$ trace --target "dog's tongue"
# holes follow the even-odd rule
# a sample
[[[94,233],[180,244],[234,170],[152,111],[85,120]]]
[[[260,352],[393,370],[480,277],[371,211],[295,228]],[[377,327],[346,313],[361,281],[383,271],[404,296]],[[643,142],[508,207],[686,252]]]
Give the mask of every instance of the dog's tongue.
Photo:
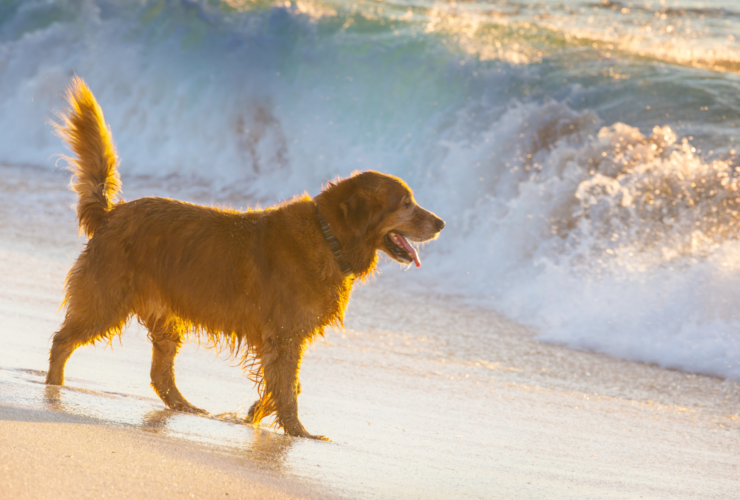
[[[421,263],[417,253],[413,246],[409,244],[405,237],[397,233],[396,234],[397,238],[397,242],[407,251],[412,258],[415,263],[416,267],[420,267]]]

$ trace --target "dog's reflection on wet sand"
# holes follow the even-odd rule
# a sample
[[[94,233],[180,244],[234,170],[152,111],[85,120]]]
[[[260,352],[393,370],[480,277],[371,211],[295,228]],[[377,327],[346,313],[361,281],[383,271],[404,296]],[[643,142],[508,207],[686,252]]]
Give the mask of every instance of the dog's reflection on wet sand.
[[[235,430],[241,436],[237,441],[238,445],[230,450],[235,455],[252,461],[265,468],[274,472],[283,473],[287,472],[287,460],[290,451],[297,441],[295,438],[279,434],[268,428],[256,427],[246,423],[243,418],[234,413],[226,413],[215,415],[193,417],[192,415],[167,409],[150,410],[142,416],[141,425],[142,430],[162,434],[178,434],[174,428],[178,417],[193,418],[206,418],[237,425],[243,428]]]
[[[45,409],[52,411],[58,411],[68,413],[70,413],[70,409],[63,401],[61,391],[62,393],[62,387],[58,386],[52,386],[46,385],[43,390],[43,395],[42,402]]]

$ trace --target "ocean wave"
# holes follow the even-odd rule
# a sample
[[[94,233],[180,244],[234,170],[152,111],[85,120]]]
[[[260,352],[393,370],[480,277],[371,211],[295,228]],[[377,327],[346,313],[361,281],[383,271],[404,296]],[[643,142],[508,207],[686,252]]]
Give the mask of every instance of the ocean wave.
[[[458,165],[435,192],[435,199],[457,192],[455,235],[438,243],[443,247],[432,261],[433,273],[443,272],[446,288],[468,296],[473,303],[492,306],[541,331],[544,340],[687,370],[733,377],[740,377],[740,339],[732,289],[739,285],[740,247],[738,240],[738,172],[730,160],[703,161],[687,138],[679,139],[669,126],[656,126],[648,136],[622,122],[604,127],[593,111],[576,112],[559,102],[514,107],[505,113],[476,146],[453,144],[447,161]]]

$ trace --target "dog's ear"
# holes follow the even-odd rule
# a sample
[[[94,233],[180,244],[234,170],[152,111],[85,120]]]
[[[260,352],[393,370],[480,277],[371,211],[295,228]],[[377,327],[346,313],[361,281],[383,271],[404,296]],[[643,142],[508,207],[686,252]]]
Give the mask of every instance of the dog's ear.
[[[340,206],[344,214],[346,224],[353,233],[358,236],[365,233],[373,215],[376,203],[372,201],[367,193],[363,191],[358,191],[354,193],[344,202]]]

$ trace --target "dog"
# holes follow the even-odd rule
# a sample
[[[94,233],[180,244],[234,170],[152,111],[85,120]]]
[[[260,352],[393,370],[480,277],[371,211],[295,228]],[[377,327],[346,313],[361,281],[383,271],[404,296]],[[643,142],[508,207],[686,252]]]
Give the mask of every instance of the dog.
[[[306,346],[330,325],[341,326],[354,282],[370,276],[376,268],[379,249],[400,263],[421,265],[416,249],[409,243],[436,239],[445,224],[442,219],[417,204],[410,188],[399,178],[369,170],[330,183],[313,199],[306,194],[267,209],[242,212],[195,205],[170,199],[152,197],[116,202],[120,188],[117,152],[101,109],[84,81],[76,76],[66,93],[70,108],[60,114],[54,129],[68,144],[76,157],[68,159],[73,175],[72,186],[78,197],[77,212],[80,231],[88,237],[88,242],[66,277],[64,303],[67,312],[60,328],[53,336],[46,384],[63,386],[65,364],[77,347],[103,340],[109,342],[134,317],[147,328],[152,345],[151,386],[169,409],[187,412],[207,413],[187,402],[175,384],[174,359],[189,334],[211,346],[222,347],[241,360],[242,366],[257,386],[259,398],[250,408],[246,422],[256,425],[268,417],[289,436],[325,439],[308,433],[298,418],[299,369]]]

